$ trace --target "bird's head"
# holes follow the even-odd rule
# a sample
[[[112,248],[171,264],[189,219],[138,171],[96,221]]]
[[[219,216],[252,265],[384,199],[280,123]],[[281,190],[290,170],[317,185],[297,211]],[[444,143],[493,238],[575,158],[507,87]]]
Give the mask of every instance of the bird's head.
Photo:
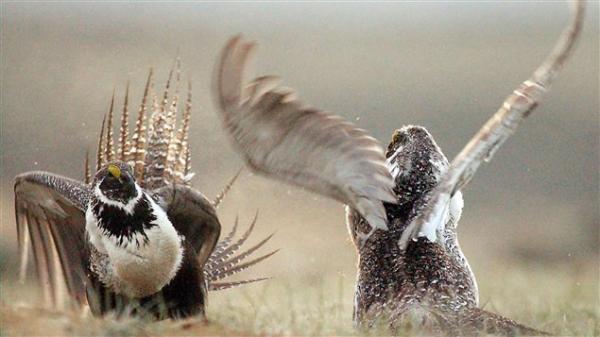
[[[126,204],[131,200],[137,197],[140,192],[140,188],[135,181],[132,169],[129,165],[123,162],[114,162],[105,166],[96,173],[93,184],[95,193],[101,198],[105,198],[111,201],[119,203]]]
[[[421,206],[427,201],[428,193],[437,185],[441,175],[448,168],[448,161],[429,132],[424,127],[408,125],[395,131],[385,153],[387,167],[395,181],[394,192],[397,198],[397,204],[384,203],[388,219],[388,232],[376,232],[374,242],[376,247],[377,242],[393,242],[395,246],[411,217],[415,216]],[[347,208],[347,223],[352,239],[359,251],[363,249],[356,233],[367,233],[370,227],[364,218],[355,210]],[[372,249],[367,247],[366,250]]]
[[[395,131],[389,144],[386,151],[387,165],[395,181],[396,186],[394,189],[399,198],[399,203],[402,204],[408,202],[414,201],[430,191],[438,182],[442,173],[448,168],[448,161],[429,132],[424,127],[408,125],[401,128]]]

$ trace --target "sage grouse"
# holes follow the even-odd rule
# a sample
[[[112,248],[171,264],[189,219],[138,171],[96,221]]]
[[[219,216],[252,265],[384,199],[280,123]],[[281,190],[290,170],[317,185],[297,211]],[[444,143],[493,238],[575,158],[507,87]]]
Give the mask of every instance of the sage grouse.
[[[487,161],[535,107],[569,55],[581,28],[584,4],[578,2],[571,22],[548,59],[536,71],[533,76],[510,95],[499,110],[484,126],[450,165],[432,137],[422,126],[405,126],[395,132],[385,154],[377,142],[363,131],[338,117],[319,110],[302,106],[289,89],[278,87],[273,76],[259,77],[243,87],[243,71],[255,45],[243,41],[239,35],[226,44],[217,63],[213,84],[215,100],[222,117],[224,128],[251,169],[266,176],[304,187],[347,204],[347,225],[358,254],[358,276],[356,286],[354,320],[357,325],[366,328],[381,320],[394,331],[416,323],[419,328],[451,335],[484,333],[513,334],[540,334],[544,333],[478,308],[478,292],[476,280],[458,244],[456,228],[463,206],[461,191],[483,160]]]
[[[244,263],[240,263],[266,242],[269,237],[242,253],[235,255],[252,232],[256,219],[239,239],[235,239],[237,222],[226,238],[218,242],[221,228],[216,209],[233,180],[213,202],[191,187],[190,152],[188,140],[191,112],[191,89],[190,85],[180,128],[175,131],[179,97],[179,66],[177,66],[176,93],[169,95],[172,69],[161,102],[154,95],[151,69],[146,83],[133,136],[129,137],[128,89],[125,97],[117,147],[113,139],[113,97],[107,119],[103,120],[98,146],[95,177],[91,179],[87,157],[85,165],[85,181],[81,182],[46,172],[29,172],[17,176],[14,188],[18,236],[21,252],[21,278],[25,277],[30,241],[39,282],[48,305],[63,306],[69,297],[76,306],[81,307],[87,303],[93,314],[100,315],[107,313],[143,315],[153,318],[180,318],[192,315],[205,315],[207,290],[225,289],[262,279],[233,282],[218,282],[224,278],[241,271],[270,256],[275,252]],[[154,97],[149,121],[149,95]]]

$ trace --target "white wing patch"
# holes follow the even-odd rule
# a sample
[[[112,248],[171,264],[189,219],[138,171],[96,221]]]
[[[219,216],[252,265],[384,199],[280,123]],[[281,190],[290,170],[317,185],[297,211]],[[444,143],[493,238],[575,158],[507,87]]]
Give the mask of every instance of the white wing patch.
[[[449,219],[447,219],[446,224],[450,222],[457,224],[460,219],[462,214],[462,210],[464,206],[464,200],[461,191],[457,191],[454,196],[451,200],[450,202],[449,215]]]
[[[547,58],[535,71],[533,75],[510,94],[502,104],[500,108],[483,126],[455,158],[452,162],[450,169],[444,173],[437,188],[433,192],[429,203],[422,213],[411,222],[402,235],[399,243],[400,249],[405,249],[409,240],[421,236],[427,236],[431,241],[435,241],[435,229],[447,212],[450,195],[463,188],[469,182],[483,162],[489,162],[495,153],[501,146],[517,129],[523,120],[529,116],[539,103],[571,54],[581,32],[585,10],[585,1],[577,1],[572,8],[572,13],[570,22],[563,31],[553,50]]]
[[[412,240],[416,241],[418,237],[425,237],[431,242],[435,242],[437,237],[437,232],[443,230],[445,223],[449,217],[449,203],[450,195],[446,194],[441,196],[433,207],[438,211],[432,216],[428,222],[422,224],[418,231],[417,236]]]
[[[429,222],[423,224],[413,241],[416,241],[418,237],[426,237],[431,242],[436,242],[438,235],[443,242],[444,236],[441,234],[445,228],[446,225],[450,223],[457,224],[461,217],[464,204],[464,202],[461,191],[459,191],[450,199],[449,194],[442,195],[435,205],[433,207],[437,210]]]

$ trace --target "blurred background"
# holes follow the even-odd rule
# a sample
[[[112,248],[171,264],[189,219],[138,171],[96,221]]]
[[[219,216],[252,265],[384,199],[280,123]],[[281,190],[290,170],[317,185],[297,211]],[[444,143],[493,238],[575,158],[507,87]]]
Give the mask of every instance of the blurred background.
[[[192,78],[194,106],[191,131],[193,186],[212,199],[243,164],[222,131],[211,97],[210,82],[215,59],[226,40],[238,32],[259,43],[255,69],[258,74],[277,74],[286,85],[296,89],[304,102],[340,115],[367,130],[385,145],[394,129],[406,124],[421,124],[431,132],[448,157],[453,157],[500,105],[504,98],[535,69],[551,48],[568,18],[568,6],[562,2],[524,3],[227,3],[2,3],[1,207],[0,264],[3,281],[13,280],[17,269],[12,183],[15,175],[30,170],[44,170],[82,179],[85,152],[94,153],[100,125],[114,87],[121,105],[126,81],[131,81],[131,103],[139,104],[147,71],[154,66],[157,86],[162,86],[178,50],[182,61],[184,78]],[[482,291],[502,284],[512,268],[541,270],[532,281],[553,299],[548,280],[559,269],[574,277],[592,301],[598,303],[599,181],[599,5],[593,1],[588,8],[584,31],[575,54],[540,107],[464,190],[465,208],[459,229],[461,244],[483,286]],[[353,283],[356,257],[345,227],[342,204],[251,174],[246,169],[218,211],[226,233],[239,213],[242,224],[249,223],[256,210],[261,210],[253,243],[273,232],[278,232],[267,246],[283,249],[274,257],[246,275],[268,275],[280,280],[308,282],[316,278],[339,277]]]

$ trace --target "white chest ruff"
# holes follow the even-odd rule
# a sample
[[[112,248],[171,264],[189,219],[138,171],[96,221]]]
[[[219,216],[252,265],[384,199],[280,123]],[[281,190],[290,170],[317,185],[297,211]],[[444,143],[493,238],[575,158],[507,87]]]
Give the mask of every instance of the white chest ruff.
[[[86,229],[88,233],[90,242],[101,257],[92,258],[92,268],[98,275],[102,283],[111,288],[117,293],[138,298],[149,296],[159,291],[173,279],[180,267],[183,255],[183,249],[181,239],[163,209],[154,202],[151,198],[147,197],[156,219],[152,222],[156,225],[144,231],[147,239],[145,244],[136,245],[136,241],[143,244],[144,240],[142,233],[119,245],[117,237],[105,235],[98,225],[98,220],[89,207],[86,212]],[[103,265],[94,265],[94,262],[99,262]]]

